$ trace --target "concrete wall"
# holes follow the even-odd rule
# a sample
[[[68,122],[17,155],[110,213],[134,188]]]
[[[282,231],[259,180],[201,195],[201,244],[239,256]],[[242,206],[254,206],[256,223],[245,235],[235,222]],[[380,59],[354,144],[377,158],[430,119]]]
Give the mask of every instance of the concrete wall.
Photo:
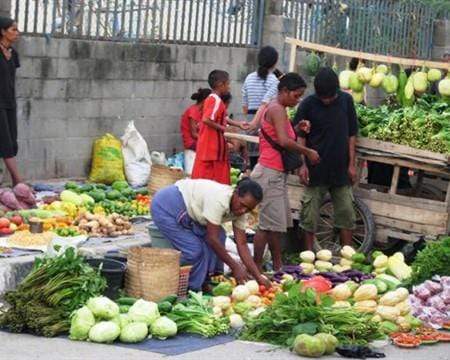
[[[209,72],[216,68],[226,70],[231,74],[233,99],[231,111],[237,114],[241,107],[240,86],[247,73],[254,70],[256,59],[256,49],[176,45],[151,45],[54,39],[47,40],[40,37],[24,37],[17,46],[22,66],[18,72],[17,85],[19,133],[19,163],[25,179],[84,176],[88,173],[93,140],[108,131],[120,137],[129,121],[134,120],[136,126],[147,141],[150,149],[170,152],[182,149],[179,131],[179,118],[185,107],[192,103],[189,97],[198,88],[207,86],[206,80]]]

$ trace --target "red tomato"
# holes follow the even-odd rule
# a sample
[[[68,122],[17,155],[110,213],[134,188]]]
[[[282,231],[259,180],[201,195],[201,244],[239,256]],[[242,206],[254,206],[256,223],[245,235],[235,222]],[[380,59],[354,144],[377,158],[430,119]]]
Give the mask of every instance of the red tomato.
[[[2,227],[4,228],[0,228],[0,235],[9,235],[13,233],[15,231],[13,230],[8,227]]]
[[[6,218],[0,218],[0,229],[3,228],[9,228],[10,224],[10,221]]]
[[[20,215],[15,215],[10,218],[10,220],[11,222],[18,226],[19,226],[23,223],[23,219],[22,218]]]
[[[266,292],[266,287],[264,285],[260,285],[259,288],[259,292],[262,293]]]

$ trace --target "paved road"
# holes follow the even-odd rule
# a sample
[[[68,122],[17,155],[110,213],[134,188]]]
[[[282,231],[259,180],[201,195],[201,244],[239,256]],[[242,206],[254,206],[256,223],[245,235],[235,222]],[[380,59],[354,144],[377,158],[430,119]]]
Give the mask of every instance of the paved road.
[[[152,360],[167,359],[167,357],[159,354],[134,350],[116,346],[95,344],[83,342],[75,342],[60,338],[54,339],[49,339],[27,335],[11,334],[0,332],[0,359],[17,360],[124,360]],[[175,360],[181,359],[186,360],[212,359],[217,360],[289,360],[298,359],[299,357],[285,350],[279,350],[266,345],[238,341],[218,346],[169,358]],[[393,360],[450,360],[450,344],[439,344],[431,346],[424,346],[418,349],[410,350],[399,349],[389,345],[383,350],[386,354],[386,359]],[[338,356],[321,357],[327,360],[344,359]]]

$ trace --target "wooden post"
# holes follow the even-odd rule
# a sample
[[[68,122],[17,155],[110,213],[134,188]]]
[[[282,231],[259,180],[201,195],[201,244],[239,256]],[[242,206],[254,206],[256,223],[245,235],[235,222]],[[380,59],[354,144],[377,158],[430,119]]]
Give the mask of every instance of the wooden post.
[[[447,207],[450,211],[450,180],[449,180],[445,201],[447,205]]]
[[[290,55],[289,70],[290,72],[294,72],[295,68],[296,59],[297,45],[293,43],[292,42],[291,47]]]
[[[415,184],[413,192],[414,196],[417,196],[420,192],[422,188],[424,176],[424,172],[423,170],[419,170],[418,173],[416,186]]]
[[[392,178],[391,185],[389,192],[391,194],[396,194],[398,185],[399,178],[400,172],[400,166],[395,166],[394,169]]]

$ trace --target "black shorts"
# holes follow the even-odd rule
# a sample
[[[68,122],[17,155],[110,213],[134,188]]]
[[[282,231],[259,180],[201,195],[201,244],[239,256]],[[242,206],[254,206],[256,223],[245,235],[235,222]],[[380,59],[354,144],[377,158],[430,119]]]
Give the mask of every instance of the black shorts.
[[[18,152],[17,133],[17,122],[16,109],[0,109],[0,158],[11,158],[16,156]]]

